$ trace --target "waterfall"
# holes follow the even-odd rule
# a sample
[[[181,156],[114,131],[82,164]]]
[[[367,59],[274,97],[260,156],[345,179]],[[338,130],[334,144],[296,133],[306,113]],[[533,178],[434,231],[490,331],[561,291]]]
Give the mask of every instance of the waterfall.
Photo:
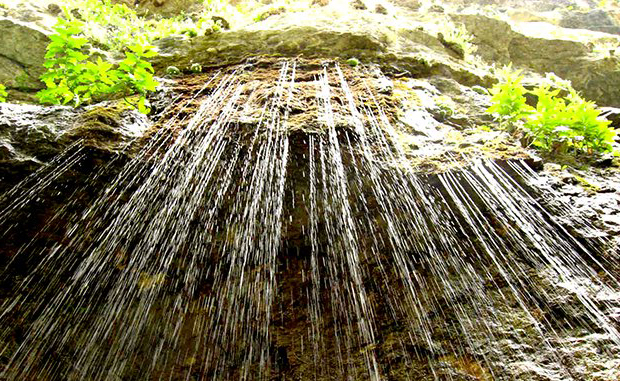
[[[598,254],[565,230],[531,192],[538,176],[523,162],[515,161],[506,166],[474,157],[466,167],[434,175],[421,173],[409,160],[388,115],[364,78],[353,84],[337,63],[306,74],[293,62],[284,60],[269,93],[247,73],[232,71],[217,72],[166,116],[165,121],[92,203],[75,214],[79,200],[74,192],[41,229],[39,238],[21,248],[4,268],[2,279],[10,278],[21,258],[29,258],[26,277],[17,280],[0,307],[2,357],[8,360],[1,377],[8,380],[292,380],[293,369],[303,379],[388,379],[391,364],[407,363],[406,380],[428,373],[434,379],[447,379],[441,363],[456,358],[473,360],[483,380],[499,378],[515,350],[525,351],[532,338],[556,356],[550,359],[562,373],[561,336],[575,324],[590,327],[620,345],[618,325],[609,319],[609,311],[620,307],[595,295],[618,292],[618,280]],[[6,221],[85,156],[80,141],[0,198],[0,235],[13,228]],[[291,129],[298,87],[302,82],[314,88],[315,126],[302,131]],[[38,243],[54,225],[64,224],[64,239],[41,247]],[[577,304],[566,311],[554,304],[555,293],[570,290]],[[528,324],[501,331],[516,312]],[[289,230],[299,229],[299,242],[287,242]]]

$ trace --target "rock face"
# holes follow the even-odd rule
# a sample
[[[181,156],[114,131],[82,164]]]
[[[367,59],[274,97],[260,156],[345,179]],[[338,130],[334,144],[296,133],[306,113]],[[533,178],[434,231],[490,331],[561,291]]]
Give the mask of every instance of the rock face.
[[[120,153],[134,140],[143,134],[149,124],[144,116],[120,103],[105,103],[78,110],[68,107],[43,107],[39,106],[0,104],[0,194],[5,192],[36,170],[44,167],[55,157],[60,155],[76,142],[102,154],[112,156]]]
[[[611,13],[602,9],[597,9],[588,11],[564,12],[563,16],[559,23],[559,26],[569,28],[580,29],[584,29],[620,35],[620,19],[618,19],[618,13]]]
[[[147,15],[157,15],[163,17],[173,17],[183,13],[188,14],[198,12],[203,9],[203,1],[199,0],[144,0],[140,1],[126,0],[113,0],[114,3],[119,3],[136,8],[138,12],[144,13]]]
[[[508,23],[480,15],[453,15],[452,19],[464,25],[471,34],[475,37],[474,42],[478,48],[477,53],[488,62],[496,62],[504,64],[512,63],[517,67],[526,68],[541,74],[548,72],[553,72],[563,78],[570,80],[575,88],[581,91],[586,98],[594,100],[603,106],[618,106],[620,97],[620,73],[617,69],[619,63],[617,58],[593,57],[591,48],[584,42],[567,39],[559,39],[530,37],[514,31]],[[552,34],[553,27],[549,26]]]
[[[18,90],[24,92],[32,92],[42,88],[43,84],[39,80],[40,75],[44,73],[45,69],[43,65],[46,48],[50,41],[48,32],[35,25],[11,19],[0,18],[0,68],[0,83],[4,84],[7,88]]]
[[[445,273],[441,281],[454,286],[448,294],[434,273],[418,262],[430,258],[431,249],[418,248],[406,253],[419,280],[421,326],[415,316],[409,316],[417,331],[393,316],[405,312],[386,300],[405,300],[407,292],[398,273],[381,274],[375,260],[393,271],[387,236],[388,228],[365,166],[357,166],[352,157],[364,151],[354,132],[357,127],[348,110],[347,93],[340,87],[334,61],[298,59],[289,118],[284,126],[289,138],[281,248],[275,255],[277,292],[273,299],[273,317],[269,327],[271,333],[269,366],[271,378],[332,380],[368,378],[363,357],[367,351],[376,351],[378,372],[389,380],[530,380],[553,381],[573,378],[602,381],[618,378],[620,347],[607,334],[597,331],[580,300],[588,298],[605,306],[620,306],[620,295],[608,292],[586,276],[567,281],[548,266],[519,265],[527,274],[528,286],[537,292],[525,310],[514,297],[511,285],[473,250],[465,257],[470,272],[489,282],[462,283],[462,272]],[[113,204],[101,205],[105,215],[131,195],[132,187],[118,196],[105,191],[110,184],[124,181],[141,183],[163,156],[154,151],[128,166],[132,153],[153,143],[163,151],[178,139],[191,139],[209,130],[204,127],[189,135],[178,134],[189,118],[200,113],[198,102],[217,92],[218,81],[210,82],[216,70],[201,76],[188,76],[170,84],[177,89],[165,97],[177,100],[155,116],[157,129],[149,129],[144,117],[117,104],[102,104],[79,110],[62,107],[0,106],[0,132],[3,186],[26,180],[20,192],[7,193],[26,201],[8,222],[16,226],[0,244],[2,259],[12,258],[25,242],[43,250],[55,244],[72,245],[66,237],[69,227],[92,222],[88,218],[80,222],[86,210],[103,195]],[[515,159],[529,156],[506,132],[488,128],[494,123],[484,112],[490,98],[483,90],[460,84],[448,74],[417,78],[386,76],[376,64],[341,69],[356,99],[370,113],[384,112],[400,151],[410,159],[422,189],[439,200],[451,198],[444,181],[452,176],[465,184],[475,174],[462,167],[486,156],[500,164],[535,197],[527,203],[539,202],[561,218],[559,226],[574,228],[580,216],[602,223],[598,228],[573,231],[585,244],[601,242],[589,235],[593,232],[617,240],[620,197],[616,188],[617,166],[586,173],[585,183],[558,167],[546,166],[534,185],[524,173],[510,172]],[[318,297],[326,317],[321,325],[324,347],[320,347],[320,367],[316,365],[309,333],[310,310],[308,299],[311,250],[307,241],[309,188],[309,139],[320,139],[326,132],[322,105],[317,99],[317,79],[325,69],[331,78],[333,122],[339,133],[334,137],[342,147],[342,164],[356,220],[369,222],[371,229],[357,241],[364,259],[363,283],[375,311],[376,334],[374,343],[348,342],[345,364],[338,364],[338,330],[344,327],[330,307],[331,288],[322,287]],[[162,356],[174,356],[177,366],[159,363],[152,369],[140,362],[118,374],[121,379],[141,380],[148,371],[154,378],[211,380],[209,362],[201,350],[188,350],[207,335],[196,335],[195,327],[219,315],[192,298],[188,312],[167,308],[175,303],[174,287],[159,295],[148,315],[154,322],[138,340],[163,337],[184,349],[180,355],[170,343],[162,347]],[[264,106],[278,91],[279,70],[289,59],[264,58],[224,69],[224,75],[234,72],[244,87],[230,109],[239,113],[216,135],[235,148],[225,153],[243,152],[250,141],[270,136],[259,128]],[[184,262],[174,264],[170,273],[138,274],[140,293],[172,284],[186,271]],[[498,237],[508,237],[506,222],[497,219],[504,211],[475,200],[481,189],[469,189],[474,203],[490,221],[483,222]],[[390,161],[372,163],[380,172],[382,182],[391,183],[398,172]],[[117,272],[128,268],[128,252],[105,253]],[[475,241],[466,221],[458,220],[462,227],[454,249]],[[12,283],[27,275],[36,258],[19,259]],[[169,313],[182,322],[178,331],[159,332]],[[19,330],[27,324],[15,319],[18,332],[8,340],[9,356],[22,339]],[[216,293],[209,277],[196,291],[196,299]],[[227,375],[237,375],[245,365],[233,356],[232,367],[221,370]],[[135,168],[139,176],[119,180],[116,175],[126,167]],[[153,347],[143,344],[128,356],[147,356]],[[545,345],[540,345],[542,325],[554,329]],[[617,253],[612,248],[597,259],[612,263]],[[459,226],[451,213],[441,220],[441,226]],[[230,349],[243,355],[247,342],[241,339]],[[232,187],[242,187],[246,178],[234,172]],[[241,194],[230,193],[225,208],[232,208]],[[618,312],[610,307],[602,310],[608,319],[618,319]],[[222,234],[210,242],[217,247],[231,240]],[[200,153],[197,146],[179,150],[184,156]],[[58,166],[74,155],[78,160],[68,168]],[[63,358],[75,349],[70,342],[61,349]],[[178,185],[181,179],[163,176],[160,181]],[[565,203],[584,206],[577,216]],[[208,127],[220,117],[206,113]],[[367,149],[382,151],[382,144],[372,142]],[[485,295],[484,304],[473,303],[475,295]],[[259,323],[253,321],[244,326],[252,333]],[[459,326],[463,316],[471,317],[466,328]],[[321,246],[330,245],[326,236],[320,235]],[[220,180],[226,179],[227,165],[223,165]],[[20,160],[31,164],[18,171]],[[389,197],[396,203],[400,196],[392,192]],[[249,369],[249,380],[260,371]],[[201,97],[195,93],[210,83]],[[606,269],[618,275],[618,265]],[[25,176],[39,170],[30,182]],[[66,151],[73,143],[79,151]],[[28,198],[27,189],[39,196]],[[393,209],[394,219],[402,213]],[[205,158],[217,152],[207,151]]]

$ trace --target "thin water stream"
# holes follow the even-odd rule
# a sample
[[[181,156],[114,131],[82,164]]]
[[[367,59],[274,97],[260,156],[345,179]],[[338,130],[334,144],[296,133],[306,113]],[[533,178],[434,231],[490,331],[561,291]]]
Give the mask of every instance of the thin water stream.
[[[594,292],[618,292],[618,279],[605,269],[605,262],[568,233],[512,176],[533,184],[536,176],[524,163],[511,162],[508,171],[491,161],[473,159],[467,168],[434,175],[417,174],[400,145],[397,132],[367,84],[364,91],[354,92],[338,65],[315,71],[313,81],[319,130],[303,133],[303,139],[292,141],[289,122],[300,74],[296,62],[284,62],[267,98],[259,87],[238,72],[217,73],[162,126],[90,206],[77,216],[71,214],[71,196],[41,231],[41,235],[54,224],[67,223],[64,239],[41,248],[34,243],[23,246],[6,267],[2,277],[10,277],[15,258],[34,256],[41,258],[15,286],[0,306],[2,357],[8,360],[1,376],[8,380],[185,380],[386,379],[397,359],[410,365],[405,378],[460,379],[445,375],[445,359],[473,359],[480,379],[502,379],[501,365],[512,360],[515,350],[502,344],[509,340],[523,348],[534,340],[556,355],[563,345],[559,339],[577,323],[607,336],[612,343],[620,344],[619,326],[608,317],[616,302],[597,299]],[[15,213],[84,156],[78,143],[3,196],[0,217]],[[580,308],[559,313],[553,288],[541,287],[541,273],[571,288]],[[288,255],[287,228],[300,224],[305,254]],[[519,335],[501,329],[512,311],[528,323]],[[563,373],[563,360],[554,354],[550,360]],[[200,106],[188,113],[181,112],[196,100]],[[291,216],[300,209],[304,217],[295,222]],[[23,330],[16,340],[15,324]],[[0,223],[0,233],[11,228]]]

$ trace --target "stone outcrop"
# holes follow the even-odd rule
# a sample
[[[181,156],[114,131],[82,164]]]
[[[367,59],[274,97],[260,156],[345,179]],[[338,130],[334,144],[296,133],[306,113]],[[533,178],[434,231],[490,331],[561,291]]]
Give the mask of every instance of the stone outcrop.
[[[620,70],[618,70],[620,59],[614,56],[604,57],[597,57],[593,55],[592,44],[601,43],[595,39],[604,37],[600,35],[593,35],[590,41],[578,41],[560,37],[556,38],[544,38],[524,35],[513,30],[510,25],[506,22],[481,15],[452,15],[452,19],[458,23],[462,23],[475,38],[473,42],[478,48],[477,52],[485,61],[506,64],[512,63],[516,67],[529,69],[540,74],[552,72],[565,79],[570,80],[575,88],[581,91],[586,98],[593,100],[604,106],[620,106]],[[559,34],[563,31],[548,24],[549,35]],[[532,29],[538,26],[532,25]]]
[[[155,60],[155,66],[162,72],[168,64],[188,69],[195,61],[205,66],[218,66],[237,63],[247,58],[262,55],[289,57],[321,57],[345,60],[354,56],[364,63],[373,62],[381,64],[387,72],[396,70],[418,76],[427,76],[440,73],[451,76],[461,83],[488,85],[493,81],[485,68],[471,64],[468,60],[459,59],[434,33],[424,27],[422,19],[430,17],[437,23],[445,23],[445,16],[424,14],[410,16],[410,22],[396,16],[386,16],[365,11],[342,14],[332,11],[312,9],[303,12],[273,16],[267,20],[241,29],[202,36],[189,40],[172,42],[167,39],[158,42],[162,55]],[[463,24],[473,36],[478,55],[489,64],[509,64],[541,74],[552,72],[573,82],[574,87],[582,92],[584,96],[606,106],[620,106],[620,75],[618,58],[612,57],[598,57],[593,55],[593,46],[606,40],[604,34],[595,34],[581,41],[563,37],[538,37],[518,32],[507,22],[482,15],[454,14],[448,17],[457,24]],[[389,25],[385,17],[396,17],[398,21]]]
[[[201,36],[184,42],[180,41],[173,43],[165,39],[155,44],[162,46],[162,54],[154,59],[154,66],[161,72],[170,64],[186,69],[194,62],[211,67],[238,63],[248,58],[264,55],[282,57],[329,58],[343,60],[356,56],[363,63],[379,63],[389,72],[407,73],[414,76],[428,76],[434,74],[448,75],[465,84],[491,85],[492,80],[487,71],[452,56],[449,48],[445,47],[437,37],[419,27],[417,23],[390,26],[385,23],[384,15],[367,12],[347,14],[311,9],[306,12],[273,16],[265,21],[242,29]]]
[[[104,103],[77,110],[70,107],[48,107],[25,105],[0,104],[0,193],[5,192],[28,175],[45,166],[56,156],[62,154],[70,145],[79,141],[81,145],[108,157],[121,153],[132,142],[143,134],[150,124],[145,116],[125,105],[121,102]]]
[[[40,75],[44,73],[45,69],[43,65],[46,48],[49,42],[49,32],[34,24],[6,18],[0,18],[0,69],[0,83],[11,89],[26,93],[32,92],[42,88],[43,84],[39,80]],[[21,97],[17,96],[13,99]]]
[[[135,8],[140,13],[150,16],[173,17],[182,13],[189,14],[201,11],[203,8],[203,0],[143,0],[139,1],[129,0],[113,0],[114,3],[120,3]]]

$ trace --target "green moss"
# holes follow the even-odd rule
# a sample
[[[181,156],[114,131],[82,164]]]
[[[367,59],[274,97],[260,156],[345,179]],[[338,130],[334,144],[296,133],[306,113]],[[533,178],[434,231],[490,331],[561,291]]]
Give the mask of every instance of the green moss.
[[[78,127],[72,129],[70,135],[89,140],[97,140],[114,142],[121,137],[118,128],[122,123],[122,114],[135,108],[127,102],[136,103],[139,97],[135,96],[127,99],[129,101],[120,100],[102,104],[89,108],[81,115],[78,123]]]
[[[584,178],[575,174],[573,174],[574,178],[578,181],[583,188],[588,191],[596,192],[600,191],[600,187],[597,186],[591,183]]]
[[[177,67],[173,66],[168,66],[166,69],[166,74],[169,76],[178,76],[182,73],[181,72]]]
[[[484,95],[490,95],[489,90],[481,86],[477,85],[472,87],[472,90],[479,94]]]
[[[456,106],[452,100],[452,99],[447,96],[441,95],[443,96],[438,96],[434,98],[434,101],[436,105],[440,110],[441,114],[445,117],[449,117],[455,114],[455,110]]]
[[[282,6],[273,6],[266,10],[260,12],[255,16],[254,20],[257,22],[263,21],[272,16],[279,14],[284,13],[287,11],[286,7]]]

